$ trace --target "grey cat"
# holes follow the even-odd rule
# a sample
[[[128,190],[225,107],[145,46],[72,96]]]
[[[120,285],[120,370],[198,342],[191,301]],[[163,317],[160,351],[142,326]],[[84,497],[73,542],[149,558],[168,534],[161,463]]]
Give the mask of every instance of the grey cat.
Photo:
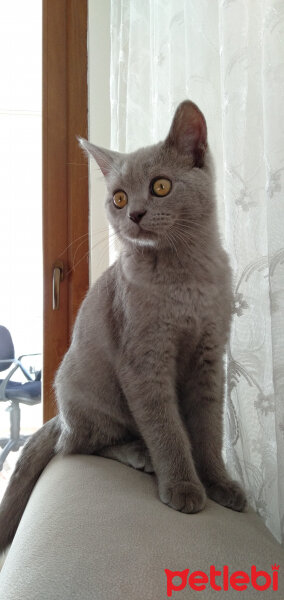
[[[95,158],[106,179],[107,188],[106,209],[109,221],[121,241],[122,250],[118,259],[101,277],[87,294],[76,320],[71,345],[57,373],[55,384],[59,415],[44,425],[27,443],[17,464],[0,508],[0,551],[11,542],[31,492],[40,474],[53,455],[73,453],[98,454],[118,460],[135,468],[156,473],[160,499],[174,509],[187,513],[195,513],[205,508],[206,496],[231,509],[242,511],[246,505],[245,495],[237,483],[228,477],[221,454],[222,447],[224,376],[223,354],[229,331],[232,308],[231,274],[227,256],[220,243],[216,218],[213,168],[207,141],[207,130],[204,116],[193,102],[185,101],[177,109],[168,135],[165,141],[129,154],[108,151],[81,140],[82,147]]]

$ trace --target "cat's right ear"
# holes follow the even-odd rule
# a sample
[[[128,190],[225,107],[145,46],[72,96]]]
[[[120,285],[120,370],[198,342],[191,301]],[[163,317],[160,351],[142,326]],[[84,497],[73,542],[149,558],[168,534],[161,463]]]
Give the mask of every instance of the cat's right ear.
[[[81,147],[86,153],[87,155],[91,155],[97,163],[104,176],[107,177],[111,171],[115,169],[115,166],[118,160],[118,153],[106,149],[92,144],[84,138],[78,137],[77,138]]]

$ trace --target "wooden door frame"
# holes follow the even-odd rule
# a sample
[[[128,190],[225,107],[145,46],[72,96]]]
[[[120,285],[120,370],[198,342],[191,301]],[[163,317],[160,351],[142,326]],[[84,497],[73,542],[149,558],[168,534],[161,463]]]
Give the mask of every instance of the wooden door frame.
[[[88,169],[87,161],[79,147],[76,135],[87,137],[88,98],[87,93],[87,0],[43,0],[43,276],[44,280],[43,335],[43,402],[44,422],[53,417],[57,413],[53,390],[54,375],[69,345],[75,316],[89,285],[88,242]],[[60,286],[60,305],[58,310],[52,309],[52,290],[53,268],[57,260],[63,261],[64,278]]]

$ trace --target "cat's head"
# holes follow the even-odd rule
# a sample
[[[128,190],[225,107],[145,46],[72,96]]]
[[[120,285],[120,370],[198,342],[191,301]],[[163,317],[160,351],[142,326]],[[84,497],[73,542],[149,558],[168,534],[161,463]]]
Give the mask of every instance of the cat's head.
[[[192,240],[196,241],[214,209],[214,198],[212,190],[211,162],[207,145],[207,130],[205,118],[196,105],[190,101],[185,101],[178,106],[168,135],[164,142],[126,154],[110,151],[96,146],[80,138],[81,147],[95,158],[105,178],[108,192],[106,200],[107,216],[113,228],[125,244],[155,248],[178,246],[182,243],[188,243]]]

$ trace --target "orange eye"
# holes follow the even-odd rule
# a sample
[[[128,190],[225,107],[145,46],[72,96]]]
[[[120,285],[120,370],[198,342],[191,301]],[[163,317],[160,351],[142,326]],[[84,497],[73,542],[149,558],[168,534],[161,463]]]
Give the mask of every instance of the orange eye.
[[[113,196],[113,201],[115,206],[120,209],[121,208],[125,207],[128,201],[127,194],[122,190],[118,190]]]
[[[151,193],[155,195],[155,196],[159,196],[162,197],[168,195],[171,190],[172,186],[172,184],[170,180],[166,178],[160,178],[162,177],[158,178],[155,178],[151,183]]]

